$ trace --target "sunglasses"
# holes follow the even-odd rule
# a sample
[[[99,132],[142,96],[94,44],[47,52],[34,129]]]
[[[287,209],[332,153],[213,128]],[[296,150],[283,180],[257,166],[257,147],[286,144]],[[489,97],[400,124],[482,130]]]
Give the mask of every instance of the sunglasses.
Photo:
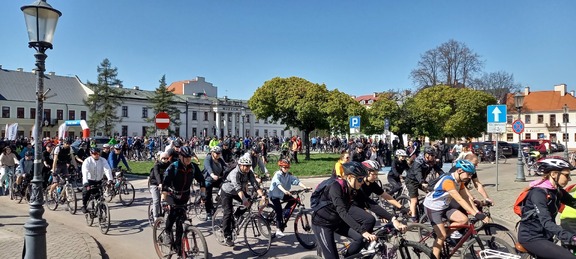
[[[571,176],[569,172],[568,174],[560,173],[565,176],[569,179],[571,179]]]
[[[364,181],[364,177],[357,177],[356,179],[358,183],[363,183]]]

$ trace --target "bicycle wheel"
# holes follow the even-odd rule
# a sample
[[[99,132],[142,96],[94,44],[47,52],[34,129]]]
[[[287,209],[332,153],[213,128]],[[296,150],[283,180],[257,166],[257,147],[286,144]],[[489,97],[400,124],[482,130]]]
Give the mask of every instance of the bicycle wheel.
[[[247,245],[249,249],[254,255],[258,256],[262,256],[266,254],[269,250],[271,245],[272,235],[270,226],[265,219],[258,215],[253,214],[249,220],[244,224],[244,238]]]
[[[125,183],[120,186],[119,193],[119,198],[121,202],[124,206],[129,206],[134,202],[135,196],[135,190],[133,185],[129,182],[123,182]]]
[[[279,159],[277,155],[273,154],[269,154],[268,153],[267,158],[268,163],[274,163],[278,162],[278,158]]]
[[[65,190],[66,199],[66,203],[68,210],[70,213],[71,214],[75,214],[77,210],[77,201],[75,193],[72,186],[70,185],[66,185]]]
[[[478,239],[473,239],[467,242],[463,246],[461,259],[466,259],[472,258],[476,259],[481,258],[479,254],[482,250],[486,249],[490,249],[498,251],[507,253],[516,254],[515,248],[501,239],[497,237],[491,236],[479,235]],[[482,243],[478,243],[479,240]]]
[[[90,199],[87,205],[87,208],[89,212],[84,214],[86,222],[88,226],[92,226],[93,222],[94,222],[94,218],[92,216],[93,211],[92,210],[94,207],[94,200]]]
[[[315,238],[314,234],[311,228],[311,217],[312,217],[309,213],[304,211],[297,214],[294,223],[294,227],[295,235],[297,239],[302,246],[307,249],[312,249],[316,247]]]
[[[407,229],[404,236],[406,240],[416,242],[423,244],[428,247],[432,247],[435,241],[436,240],[432,237],[433,229],[431,226],[423,224],[417,223],[407,223]]]
[[[21,203],[24,197],[24,194],[25,190],[19,190],[17,185],[18,184],[14,183],[14,187],[11,191],[10,189],[10,194],[11,196],[14,195],[14,199],[19,203]]]
[[[386,247],[386,249],[382,249],[381,252],[382,258],[435,258],[432,253],[432,250],[424,244],[410,241],[404,241],[397,247],[398,251],[394,251],[394,247],[390,248],[391,247]],[[385,254],[388,257],[384,257]]]
[[[193,209],[188,210],[193,213],[197,218],[201,220],[205,220],[207,216],[205,204],[201,200],[201,196],[197,195],[193,201],[194,203]]]
[[[222,226],[223,222],[223,212],[221,208],[217,208],[214,213],[213,215],[212,224],[213,233],[220,244],[225,244],[225,239]]]
[[[4,192],[8,191],[10,196],[10,200],[14,200],[16,198],[15,195],[15,191],[14,193],[16,183],[15,182],[12,176],[9,176],[9,178],[8,182],[9,182],[7,187],[4,187]]]
[[[268,223],[271,226],[276,226],[276,214],[273,206],[274,205],[269,203],[266,207],[262,209],[261,215]]]
[[[153,209],[152,204],[153,206],[153,202],[151,199],[150,202],[149,202],[147,211],[148,216],[148,220],[151,227],[153,227],[154,220]]]
[[[54,190],[51,195],[49,189],[46,193],[45,203],[49,210],[55,211],[57,208],[59,203],[58,202],[59,197],[58,196],[57,192],[58,191]]]
[[[112,185],[104,184],[102,188],[102,194],[106,201],[109,202],[114,198],[115,194],[114,186]]]
[[[507,159],[506,156],[502,155],[499,155],[498,162],[500,164],[506,164]]]
[[[110,225],[110,212],[109,208],[107,204],[103,202],[100,202],[98,206],[98,217],[99,225],[101,233],[105,234],[109,231]]]
[[[163,218],[159,218],[152,224],[154,245],[156,252],[159,258],[171,258],[172,254],[171,249],[171,242],[169,234],[165,230],[165,223]]]
[[[24,197],[27,202],[30,202],[31,190],[32,187],[31,184],[28,184],[28,186],[26,188],[24,196],[26,197]]]
[[[201,231],[197,228],[193,226],[188,226],[185,230],[185,235],[182,241],[182,247],[184,255],[183,258],[209,258],[209,255],[207,243]]]
[[[480,226],[480,227],[476,229],[479,234],[483,234],[487,236],[494,236],[499,238],[506,242],[506,243],[511,245],[515,245],[517,241],[515,235],[506,227],[497,223],[485,223]]]

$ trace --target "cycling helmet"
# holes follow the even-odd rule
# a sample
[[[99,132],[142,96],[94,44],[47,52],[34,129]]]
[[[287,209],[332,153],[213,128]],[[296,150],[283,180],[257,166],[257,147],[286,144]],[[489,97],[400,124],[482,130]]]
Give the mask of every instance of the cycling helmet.
[[[467,160],[457,160],[455,164],[455,167],[464,171],[470,174],[475,174],[476,172],[475,166],[469,161]]]
[[[356,146],[356,148],[362,148],[365,146],[361,143],[357,143]]]
[[[259,145],[258,144],[254,144],[251,149],[254,153],[259,154],[261,153],[261,149]]]
[[[288,167],[289,169],[290,165],[290,161],[286,159],[282,159],[278,161],[278,166],[283,167]]]
[[[103,148],[108,148],[111,146],[108,144],[103,144]]]
[[[343,164],[344,174],[347,175],[351,175],[349,174],[359,177],[364,177],[368,174],[365,167],[360,163],[355,161],[351,161],[353,162],[348,162]]]
[[[173,142],[173,146],[176,147],[180,147],[182,146],[182,142],[179,140],[174,140]]]
[[[179,154],[184,157],[191,157],[195,154],[194,153],[191,149],[190,147],[186,146],[185,146],[180,149],[180,153]]]
[[[376,171],[380,170],[380,164],[378,162],[371,160],[367,160],[363,162],[362,161],[362,165],[367,169],[365,170],[372,171]]]
[[[574,170],[574,167],[568,162],[562,158],[556,157],[552,157],[554,158],[548,158],[542,159],[537,162],[539,170],[544,173],[548,173],[551,171],[561,171],[565,169]]]
[[[210,152],[213,153],[220,153],[222,152],[222,148],[219,146],[215,146],[211,148]]]
[[[91,148],[90,151],[91,154],[98,153],[102,152],[101,151],[100,148]]]
[[[27,151],[26,153],[25,151],[25,156],[33,156],[34,155],[32,151]]]
[[[396,149],[395,155],[398,156],[407,156],[407,155],[406,151],[402,149],[398,149],[397,151]]]
[[[428,146],[424,148],[424,152],[425,154],[434,155],[436,154],[436,151],[430,146]]]
[[[241,165],[252,165],[252,159],[248,156],[243,156],[238,159],[238,164]]]
[[[115,144],[114,147],[114,149],[118,149],[118,150],[122,149],[122,145],[120,144]]]

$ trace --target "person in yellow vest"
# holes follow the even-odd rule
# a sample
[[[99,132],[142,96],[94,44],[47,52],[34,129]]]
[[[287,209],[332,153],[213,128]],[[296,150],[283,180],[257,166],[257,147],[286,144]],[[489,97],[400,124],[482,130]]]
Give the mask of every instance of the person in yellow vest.
[[[344,174],[343,164],[349,162],[350,160],[350,155],[345,148],[340,152],[340,156],[339,160],[335,163],[333,174],[333,176],[334,176],[338,178],[342,178],[343,180]]]

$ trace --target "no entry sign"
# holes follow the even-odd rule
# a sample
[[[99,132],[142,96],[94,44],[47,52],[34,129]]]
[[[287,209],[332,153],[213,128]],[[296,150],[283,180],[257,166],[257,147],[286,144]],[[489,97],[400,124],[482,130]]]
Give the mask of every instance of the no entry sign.
[[[170,121],[169,115],[165,112],[160,112],[156,115],[155,120],[155,122],[157,129],[166,129],[169,127]]]

